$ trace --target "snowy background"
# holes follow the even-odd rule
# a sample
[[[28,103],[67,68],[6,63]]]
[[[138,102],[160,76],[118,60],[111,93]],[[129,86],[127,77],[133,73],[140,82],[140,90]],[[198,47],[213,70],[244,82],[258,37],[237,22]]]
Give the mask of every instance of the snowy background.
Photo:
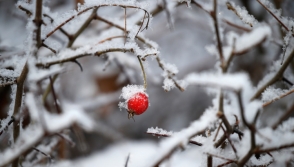
[[[56,53],[45,47],[37,48],[37,58],[33,57],[34,50],[34,20],[35,1],[0,0],[0,72],[1,85],[12,80],[21,75],[24,66],[28,61],[29,71],[24,86],[24,92],[22,106],[18,114],[13,113],[17,85],[0,86],[0,161],[0,166],[10,164],[17,157],[22,166],[46,166],[65,167],[69,166],[134,167],[153,166],[160,161],[160,167],[197,166],[207,166],[207,155],[213,155],[213,167],[230,161],[239,163],[251,147],[250,128],[242,120],[236,91],[242,90],[241,98],[244,105],[245,117],[249,123],[253,122],[256,113],[261,113],[255,125],[258,130],[255,134],[256,145],[262,150],[294,144],[293,122],[290,111],[294,110],[293,99],[294,65],[290,58],[293,51],[294,2],[290,0],[274,1],[260,0],[269,9],[289,28],[287,32],[264,7],[255,0],[217,0],[217,14],[224,61],[230,61],[231,53],[233,57],[226,72],[221,72],[220,59],[213,19],[209,12],[213,12],[213,0],[199,0],[192,1],[160,0],[143,0],[138,2],[134,0],[89,0],[77,8],[75,1],[43,0],[43,13],[53,18],[54,22],[48,17],[43,17],[41,36],[45,44],[54,49]],[[134,117],[135,121],[128,119],[127,109],[118,107],[123,87],[130,85],[143,85],[143,75],[136,55],[144,56],[150,54],[143,63],[147,77],[149,101],[150,105],[145,113]],[[121,27],[125,26],[124,6],[136,6],[140,9],[127,8],[126,25],[129,32],[127,40],[120,38],[98,43],[112,36],[124,36],[125,32],[114,26],[95,18],[68,48],[70,38],[59,30],[47,38],[49,33],[72,16],[76,17],[61,28],[69,34],[75,34],[91,14],[93,10],[77,15],[82,10],[100,4],[107,4],[96,12],[97,16],[105,19]],[[231,135],[230,139],[238,150],[234,152],[230,145],[215,148],[213,139],[221,120],[217,115],[220,109],[219,100],[222,93],[224,97],[223,109],[227,119],[232,126],[235,122],[235,114],[240,120],[240,128],[244,135],[241,141],[236,133]],[[293,148],[289,147],[281,152],[262,152],[260,159],[253,155],[247,162],[247,165],[293,165]],[[289,58],[289,64],[283,75],[283,81],[279,80],[267,86],[255,100],[251,100],[255,93],[281,69],[282,58],[285,64]],[[148,42],[139,42],[135,36],[140,26],[144,13],[143,9],[152,14],[148,28],[137,34]],[[53,86],[57,97],[57,104],[62,112],[58,114],[53,94],[49,93],[46,99],[42,99],[50,82],[48,78],[58,74]],[[19,138],[13,137],[15,129],[9,122],[12,115],[21,122]],[[108,52],[97,57],[93,54],[110,48],[135,49],[130,52]],[[84,54],[90,54],[77,59],[82,67],[73,62],[59,63],[61,60]],[[284,121],[273,128],[274,124],[287,112]],[[180,91],[173,81],[177,81],[186,91]],[[30,18],[19,6],[23,7],[32,13]],[[235,11],[228,10],[227,1],[234,7]],[[54,61],[58,63],[49,67],[45,65]],[[202,146],[192,144],[188,141],[200,142]],[[163,65],[163,70],[158,63],[157,56]],[[224,135],[224,131],[220,130],[218,137]],[[119,8],[113,4],[121,4]],[[158,137],[167,135],[172,137]],[[223,159],[216,156],[228,158]]]

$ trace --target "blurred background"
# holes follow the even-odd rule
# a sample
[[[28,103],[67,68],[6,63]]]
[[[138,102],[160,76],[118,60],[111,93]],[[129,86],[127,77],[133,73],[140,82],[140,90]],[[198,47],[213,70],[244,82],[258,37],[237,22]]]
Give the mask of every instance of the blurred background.
[[[83,67],[83,72],[75,63],[65,63],[66,71],[58,77],[59,84],[55,84],[58,97],[62,100],[82,104],[99,126],[96,132],[87,132],[70,130],[69,134],[77,144],[76,148],[68,146],[67,156],[72,158],[82,155],[86,155],[120,141],[127,140],[159,140],[145,133],[148,127],[159,127],[167,130],[178,131],[187,126],[201,115],[204,110],[210,106],[212,97],[206,88],[191,86],[182,92],[176,88],[166,93],[162,87],[163,83],[162,71],[154,59],[148,57],[144,64],[147,73],[148,91],[150,102],[150,106],[144,114],[135,117],[135,121],[127,119],[127,111],[118,109],[119,98],[122,87],[128,84],[143,84],[142,74],[136,56],[120,53],[116,53],[97,57],[86,57],[79,60]],[[210,16],[201,9],[191,4],[190,9],[185,5],[181,5],[174,8],[171,13],[174,24],[171,30],[166,13],[163,11],[153,16],[152,22],[149,29],[144,31],[144,36],[156,42],[159,46],[160,55],[161,59],[178,67],[179,72],[175,77],[179,79],[192,72],[200,72],[215,69],[216,57],[212,56],[206,51],[205,47],[214,43],[214,33]],[[16,0],[0,0],[0,60],[10,56],[24,54],[27,35],[26,30],[27,16],[15,6]],[[257,85],[261,78],[267,73],[272,61],[276,60],[280,56],[282,47],[272,42],[267,42],[234,59],[230,72],[244,71],[249,74],[254,85]],[[271,25],[274,38],[281,40],[282,35],[279,24],[254,0],[234,0],[235,3],[246,8],[250,14],[254,15],[257,20]],[[64,0],[45,0],[45,4],[54,12],[62,13],[76,8],[78,2],[83,3],[82,1]],[[0,119],[6,118],[10,102],[10,86],[0,88]],[[85,32],[78,38],[73,47],[81,46],[88,35],[99,35],[103,32],[98,28],[107,27],[101,23],[93,22]],[[282,16],[294,17],[294,0],[275,0],[271,2],[278,8],[282,8]],[[123,16],[124,10],[115,7],[111,9],[106,8],[98,11],[99,15],[106,16],[110,15],[118,17]],[[226,9],[225,1],[220,0],[219,3],[223,3],[219,9],[219,15],[225,15],[233,20],[238,24],[243,25],[234,14]],[[268,110],[278,110],[282,108],[287,108],[287,102],[294,96],[289,96]],[[243,32],[222,22],[222,31],[234,31],[241,34]],[[7,136],[1,135],[0,149],[5,148],[8,141]],[[65,45],[66,41],[62,35],[53,38],[60,38],[60,46]],[[123,65],[123,57],[129,59],[133,64]],[[294,81],[293,73],[287,72],[287,77],[290,81]],[[290,86],[284,83],[278,83],[286,89]],[[50,94],[48,104],[54,103]],[[162,1],[157,0],[158,6],[162,6]]]

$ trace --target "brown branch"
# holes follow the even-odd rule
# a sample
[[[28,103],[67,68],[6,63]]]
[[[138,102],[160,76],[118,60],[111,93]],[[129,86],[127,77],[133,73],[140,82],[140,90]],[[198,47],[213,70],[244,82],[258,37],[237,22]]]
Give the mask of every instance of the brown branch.
[[[224,73],[226,73],[233,58],[235,54],[235,48],[236,42],[236,38],[234,38],[233,41],[232,50],[229,56],[227,61],[225,61],[223,66],[222,69]]]
[[[217,137],[220,130],[221,126],[223,122],[222,121],[220,122],[218,127],[214,138],[213,141],[215,141]]]
[[[243,103],[241,97],[241,91],[237,91],[239,92],[236,92],[238,100],[240,113],[241,113],[241,117],[244,124],[250,131],[251,143],[251,147],[250,149],[245,156],[238,161],[238,166],[244,166],[245,164],[250,158],[254,153],[255,149],[259,147],[256,147],[256,143],[255,134],[256,131],[255,126],[254,124],[249,124],[245,118],[244,109]],[[258,119],[257,118],[259,114],[259,112],[255,115],[254,121]]]
[[[286,82],[288,85],[293,86],[293,83],[285,77],[282,77],[282,81]]]
[[[237,10],[235,8],[230,2],[226,2],[227,8],[227,9],[232,11],[241,19],[239,20],[243,20],[243,16],[239,14]],[[251,27],[253,27],[253,25],[249,22],[243,22],[249,25]]]
[[[212,15],[211,11],[206,10],[203,6],[194,0],[193,0],[190,2],[203,10],[210,15]]]
[[[156,56],[156,59],[158,64],[160,68],[168,73],[168,78],[172,80],[177,88],[181,91],[182,91],[186,90],[182,87],[180,85],[172,76],[176,75],[171,72],[172,71],[166,70],[166,69],[164,65],[161,61],[159,57],[160,56]]]
[[[87,19],[84,23],[74,35],[72,35],[70,39],[68,40],[70,40],[67,46],[68,48],[71,47],[77,38],[86,28],[87,27],[88,27],[92,20],[96,17],[98,8],[99,7],[95,8],[94,9],[92,13]]]
[[[71,35],[66,32],[63,28],[58,29],[66,36],[70,39],[71,37]],[[49,18],[52,24],[54,21],[54,19],[50,16],[47,14],[43,14],[43,16]]]
[[[224,157],[218,156],[220,155],[216,155],[209,153],[205,153],[208,155],[221,159],[228,161],[231,161],[236,163],[238,161],[230,159]]]
[[[142,22],[137,33],[136,34],[136,38],[141,29],[144,23],[146,15],[146,11],[144,14],[143,20],[142,18]]]
[[[61,111],[57,102],[57,98],[54,87],[53,83],[54,85],[53,80],[51,76],[49,77],[50,83],[50,85],[53,97],[54,101],[54,104],[56,108],[57,113],[60,114],[61,114]]]
[[[97,17],[93,18],[104,22],[123,31],[124,31],[124,28],[112,22],[110,22],[110,21],[103,18],[99,16],[95,16]],[[136,39],[137,39],[148,46],[148,47],[155,48],[151,45],[153,44],[148,43],[144,38],[137,36],[136,35]],[[130,31],[126,32],[129,33],[129,32]],[[143,56],[142,60],[144,58]]]
[[[36,47],[39,48],[40,48],[42,43],[41,40],[41,26],[43,22],[42,19],[42,0],[36,0],[36,4],[35,8],[36,10],[35,17],[33,21],[35,23],[36,27],[35,31],[34,32],[35,35],[34,35],[36,43]],[[37,56],[36,54],[33,56]]]
[[[44,152],[40,150],[35,147],[34,146],[33,150],[37,151],[37,152],[42,154],[47,157],[50,162],[52,161],[52,157]]]
[[[23,94],[23,89],[25,80],[28,73],[28,66],[27,62],[24,66],[22,71],[20,75],[17,79],[17,88],[15,96],[15,100],[14,107],[13,116],[16,117],[19,113],[21,107]],[[19,135],[19,125],[18,123],[14,123],[14,132],[13,134],[14,140],[15,142]]]
[[[8,128],[15,120],[13,116],[12,115],[8,123],[2,130],[1,132],[0,130],[0,136],[1,136],[3,132],[7,130]],[[2,124],[2,126],[3,126],[3,125]]]
[[[41,47],[42,46],[48,49],[55,54],[57,53],[56,50],[55,50],[47,45],[43,43],[42,43]]]
[[[237,151],[230,138],[229,134],[227,133],[226,132],[223,126],[221,125],[222,130],[225,132],[226,136],[226,137],[234,152],[237,159],[238,159]]]
[[[107,41],[109,41],[116,38],[125,38],[125,36],[112,36],[114,37],[110,37],[105,39],[98,42],[98,44],[101,44]]]
[[[281,67],[272,78],[261,87],[258,90],[251,99],[251,101],[259,97],[264,90],[269,86],[276,82],[277,81],[282,77],[284,72],[290,63],[291,63],[294,56],[294,48],[292,51],[285,61],[283,65],[281,65]]]
[[[281,25],[288,31],[291,31],[289,29],[277,16],[267,7],[259,0],[256,1],[259,3],[272,15],[280,24]],[[294,36],[294,34],[291,35]]]
[[[263,149],[257,149],[253,152],[255,153],[259,153],[259,154],[271,152],[275,151],[279,151],[283,149],[294,147],[294,143],[289,143],[291,144],[286,144],[278,146],[279,147],[274,147]]]
[[[222,43],[221,43],[219,30],[218,26],[217,11],[217,0],[212,1],[214,2],[213,5],[214,3],[213,9],[214,9],[211,13],[211,15],[214,21],[214,27],[216,35],[217,40],[217,44],[220,58],[221,66],[223,66],[224,60],[222,47]]]
[[[146,12],[148,16],[147,26],[146,24],[145,28],[147,29],[150,17],[150,15],[148,11],[142,8],[135,6],[124,5],[112,4],[113,5],[105,4],[101,4],[101,5],[89,7],[79,12],[75,15],[72,16],[59,25],[53,30],[47,34],[45,38],[42,40],[44,41],[53,34],[59,29],[66,24],[75,18],[75,17],[80,15],[92,9],[98,9],[99,7],[112,6],[116,6],[124,8],[133,8],[142,10]]]
[[[227,138],[231,133],[232,135],[233,129],[229,123],[226,117],[223,112],[223,92],[221,89],[219,100],[219,112],[218,110],[217,116],[221,119],[224,124],[226,128],[226,132],[225,130],[224,133],[214,144],[214,147],[218,148]],[[221,127],[223,126],[221,125],[220,125]]]
[[[213,160],[211,155],[207,155],[207,167],[213,167]]]
[[[69,143],[71,147],[74,147],[76,144],[68,137],[62,134],[58,133],[54,134],[58,136],[61,138],[65,141],[67,141],[67,143]]]
[[[32,12],[29,10],[20,5],[18,5],[18,8],[25,12],[29,17],[32,16]]]
[[[128,9],[124,8],[124,24],[125,28],[124,26],[125,39],[124,44],[126,44],[127,38],[127,17],[126,19],[127,11],[126,10]]]
[[[246,32],[250,32],[252,30],[250,28],[244,27],[236,24],[230,21],[223,18],[222,17],[222,21],[231,26],[232,27],[233,27]]]
[[[228,165],[232,163],[237,163],[233,161],[228,161],[224,163],[217,166],[218,167],[222,167]]]
[[[97,56],[99,56],[106,53],[113,52],[129,52],[134,53],[134,50],[132,48],[128,49],[124,48],[109,48],[109,49],[96,52],[97,53],[92,53],[86,54],[88,53],[77,55],[67,58],[61,60],[57,60],[49,62],[43,63],[37,63],[36,66],[38,67],[42,67],[47,68],[53,65],[58,64],[59,64],[67,62],[72,61],[79,58],[92,55],[95,54]]]
[[[263,104],[263,107],[265,107],[274,102],[289,95],[293,93],[294,93],[294,89],[291,90],[285,93],[274,99],[272,99],[272,100],[267,102]]]

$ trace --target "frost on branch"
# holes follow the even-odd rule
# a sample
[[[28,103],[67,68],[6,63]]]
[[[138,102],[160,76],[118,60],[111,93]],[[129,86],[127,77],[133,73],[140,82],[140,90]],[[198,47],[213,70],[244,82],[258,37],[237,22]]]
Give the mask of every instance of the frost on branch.
[[[243,23],[250,25],[250,27],[252,27],[258,23],[258,22],[254,17],[254,16],[249,14],[248,11],[243,7],[242,9],[240,6],[236,5],[232,2],[227,2],[226,5],[227,3],[227,7],[230,11],[231,10],[241,19]]]
[[[255,8],[253,1],[243,1],[248,9],[231,1],[183,0],[170,1],[104,0],[86,0],[81,4],[74,4],[74,0],[61,3],[22,0],[17,2],[16,7],[4,9],[12,2],[0,1],[0,24],[0,44],[0,83],[1,87],[0,120],[0,166],[46,166],[75,167],[96,165],[137,167],[146,166],[236,166],[273,166],[292,165],[294,142],[292,113],[294,104],[291,98],[280,99],[293,94],[293,75],[292,64],[294,55],[293,46],[293,18],[284,16],[268,0],[260,0],[262,9],[271,13],[266,16],[259,12],[259,24],[253,15]],[[151,107],[147,101],[144,108],[149,107],[149,112],[141,116],[136,122],[128,121],[118,109],[134,110],[128,104],[137,93],[144,93],[145,103],[147,98],[153,102]],[[148,97],[145,86],[131,84],[141,81],[140,61],[136,61],[137,56],[148,65]],[[275,110],[282,111],[282,116],[271,116],[269,109],[275,100]],[[157,127],[148,129],[146,133],[159,137],[149,141],[144,137],[146,127]],[[273,26],[268,17],[278,20],[280,27]],[[162,88],[167,91],[176,88],[187,92],[173,91],[164,93]],[[285,61],[281,61],[282,48],[285,54]],[[20,31],[24,37],[20,38],[14,33]],[[75,63],[83,68],[82,72],[76,69]],[[89,145],[88,150],[78,150],[85,145]],[[167,23],[173,26],[173,31],[168,30]],[[211,58],[203,48],[206,48],[209,54],[216,56]],[[13,15],[5,18],[9,10]],[[286,80],[288,85],[279,83]],[[134,139],[144,139],[139,142]],[[213,30],[209,29],[213,24]]]

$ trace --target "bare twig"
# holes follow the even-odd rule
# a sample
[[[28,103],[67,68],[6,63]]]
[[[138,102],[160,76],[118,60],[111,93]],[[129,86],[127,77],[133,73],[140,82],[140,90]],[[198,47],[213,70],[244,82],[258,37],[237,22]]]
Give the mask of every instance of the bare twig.
[[[35,35],[34,35],[36,43],[36,47],[39,48],[40,48],[42,44],[41,39],[41,26],[43,22],[42,19],[42,0],[37,0],[36,3],[36,7],[35,5],[36,10],[35,17],[33,21],[35,23],[36,27],[35,31],[34,32]],[[33,56],[37,56],[36,54]]]
[[[289,29],[277,16],[267,7],[259,0],[256,1],[259,3],[272,15],[280,24],[282,26],[288,31],[291,31]],[[291,35],[294,36],[294,34]]]
[[[148,20],[146,26],[145,25],[146,30],[149,24],[150,15],[148,11],[142,8],[135,6],[124,5],[114,4],[111,5],[107,4],[101,4],[101,5],[89,7],[77,13],[77,15],[74,15],[70,17],[70,18],[66,20],[55,28],[55,29],[48,33],[44,39],[42,40],[44,41],[58,30],[63,26],[72,20],[76,17],[92,9],[96,9],[95,10],[99,8],[99,7],[112,6],[118,6],[124,8],[133,8],[142,10],[146,12],[148,16]],[[92,18],[95,18],[96,16],[96,15],[95,13],[95,17]]]
[[[42,43],[42,46],[48,49],[55,54],[57,53],[56,50],[55,50],[44,43]]]
[[[54,101],[54,104],[56,108],[57,113],[60,114],[61,114],[61,111],[57,102],[57,98],[54,87],[52,77],[50,76],[49,78],[50,82],[50,86],[51,88]]]
[[[226,73],[233,58],[235,54],[235,50],[236,38],[234,38],[233,41],[232,50],[227,61],[225,61],[223,67],[222,68],[224,73]]]
[[[24,11],[29,17],[32,16],[32,12],[29,10],[20,5],[19,4],[18,8]]]
[[[286,82],[288,85],[293,86],[294,84],[289,80],[285,77],[283,75],[282,80],[282,81]]]
[[[168,75],[169,75],[168,78],[172,80],[177,88],[181,91],[182,91],[186,90],[182,87],[180,85],[174,78],[171,77],[174,75],[171,71],[167,70],[166,69],[164,65],[161,61],[159,57],[160,56],[156,56],[156,59],[158,64],[161,69],[167,71]]]
[[[134,53],[134,50],[132,48],[128,49],[124,48],[109,48],[109,49],[96,52],[97,53],[90,54],[86,54],[88,53],[77,55],[63,59],[59,60],[57,60],[45,63],[37,63],[36,66],[41,67],[47,68],[53,65],[67,62],[72,61],[79,58],[92,55],[95,54],[97,56],[99,56],[106,53],[113,52],[129,52]]]
[[[252,30],[250,28],[244,27],[236,24],[226,19],[222,18],[222,21],[231,26],[232,27],[233,27],[246,32],[250,32]]]
[[[83,72],[83,68],[81,64],[80,62],[79,64],[79,60],[78,62],[75,58],[75,60],[70,61],[78,65],[81,71],[82,72]]]
[[[207,167],[213,167],[213,160],[211,155],[207,155]]]
[[[11,116],[10,120],[7,124],[2,130],[1,132],[0,130],[0,136],[1,136],[3,132],[7,130],[8,128],[15,120],[13,116]]]
[[[277,81],[282,77],[284,72],[290,63],[291,63],[294,56],[294,48],[283,64],[272,78],[261,87],[260,87],[251,99],[251,101],[259,97],[264,90],[269,86],[276,82]]]
[[[126,19],[127,11],[126,12],[127,8],[124,8],[124,21],[125,25],[124,23],[125,27],[124,28],[125,38],[124,45],[126,43],[127,39],[127,17]]]
[[[96,16],[97,14],[98,7],[96,8],[94,8],[92,13],[87,19],[84,23],[74,35],[70,36],[70,40],[67,46],[67,47],[71,47],[77,38],[86,28]]]
[[[72,36],[66,32],[63,28],[58,29],[66,36],[70,39],[72,38]],[[54,19],[50,16],[47,14],[43,14],[43,16],[49,18],[52,24],[54,21]]]
[[[125,36],[112,36],[114,37],[110,37],[105,39],[98,42],[98,44],[105,43],[103,42],[109,41],[116,38],[125,38]]]
[[[263,107],[265,107],[274,102],[289,95],[293,93],[294,91],[294,89],[291,90],[285,93],[274,99],[263,104]]]
[[[255,131],[256,133],[255,125],[253,124],[249,124],[245,118],[244,109],[243,103],[241,97],[241,91],[237,91],[239,92],[236,92],[238,100],[240,112],[241,114],[242,121],[246,127],[250,130],[251,143],[251,147],[250,149],[245,156],[238,161],[238,166],[244,166],[245,164],[250,158],[254,153],[255,149],[259,147],[256,146]],[[257,120],[258,114],[257,112],[255,119]]]
[[[230,138],[229,134],[227,133],[226,132],[222,125],[221,126],[222,130],[225,132],[226,136],[226,137],[234,152],[237,159],[238,159],[237,151]]]
[[[95,16],[97,17],[93,18],[104,22],[123,31],[124,31],[124,28],[110,21],[99,16]],[[136,39],[137,39],[148,46],[148,47],[155,48],[151,45],[153,44],[148,43],[145,39],[141,37],[136,35]],[[129,33],[129,32],[130,31],[126,32]]]
[[[128,167],[128,163],[130,158],[130,153],[129,153],[126,160],[125,165],[125,167]]]
[[[53,161],[52,160],[52,157],[44,152],[40,150],[35,147],[34,146],[33,150],[37,151],[37,152],[42,154],[48,158],[49,162]]]
[[[214,157],[228,161],[231,161],[236,163],[238,161],[230,159],[224,157],[218,156],[220,155],[216,155],[209,153],[205,153],[207,154]]]
[[[236,9],[230,2],[226,2],[227,8],[232,11],[242,20],[243,20],[243,16],[241,15],[240,14]],[[253,27],[252,23],[248,22],[243,22],[249,25],[251,27]]]
[[[237,163],[233,161],[228,161],[222,164],[220,164],[216,167],[221,167],[226,166],[232,163]]]
[[[220,38],[219,30],[218,25],[217,10],[217,0],[214,0],[213,3],[213,10],[211,15],[214,21],[214,27],[216,35],[218,49],[220,58],[221,66],[223,66],[224,60],[223,54],[222,45]]]
[[[217,137],[220,130],[221,126],[223,122],[222,121],[220,122],[218,127],[214,138],[213,141],[215,141]]]
[[[145,19],[147,13],[145,11],[144,16],[142,20],[141,24],[137,33],[136,34],[136,38],[141,29],[144,23]]]
[[[27,62],[24,66],[20,76],[17,79],[17,88],[15,96],[15,100],[13,116],[16,117],[14,116],[18,115],[21,107],[23,94],[23,89],[25,80],[28,73],[28,65]],[[18,123],[14,123],[14,130],[13,137],[14,135],[14,140],[15,142],[19,135],[19,125]]]
[[[264,149],[259,149],[255,150],[254,154],[255,153],[261,153],[259,154],[263,153],[266,153],[276,151],[280,151],[280,150],[292,147],[294,147],[294,143],[289,143],[291,144],[284,144],[277,147],[273,147]]]

